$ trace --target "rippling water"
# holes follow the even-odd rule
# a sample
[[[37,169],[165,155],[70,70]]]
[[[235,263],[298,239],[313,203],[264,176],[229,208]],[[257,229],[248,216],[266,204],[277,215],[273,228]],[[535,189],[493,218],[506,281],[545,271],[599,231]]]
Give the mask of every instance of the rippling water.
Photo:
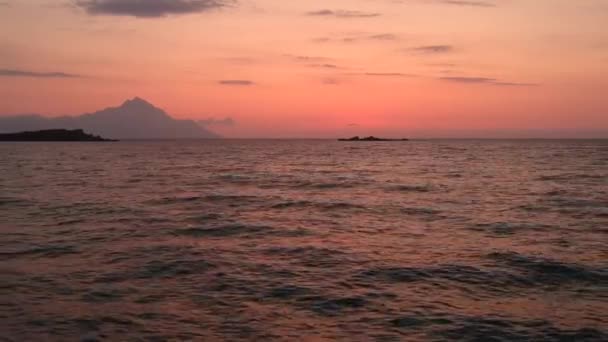
[[[214,141],[86,143],[2,143],[0,151],[0,338],[17,341],[124,340],[380,340],[608,340],[608,141],[427,141],[368,143],[289,141]]]

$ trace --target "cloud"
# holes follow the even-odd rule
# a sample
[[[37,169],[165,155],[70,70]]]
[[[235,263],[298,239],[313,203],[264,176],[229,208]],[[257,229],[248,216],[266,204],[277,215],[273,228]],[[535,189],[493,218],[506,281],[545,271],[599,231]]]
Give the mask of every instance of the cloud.
[[[248,57],[223,57],[225,58],[220,58],[220,60],[230,63],[239,64],[253,64],[257,62],[258,62],[258,60],[254,58]]]
[[[329,61],[333,60],[331,58],[316,56],[296,55],[292,55],[286,54],[283,56],[293,59],[294,61],[301,62],[311,62],[309,63],[315,62],[320,63]]]
[[[285,54],[284,56],[290,59],[294,62],[311,68],[328,69],[343,69],[345,68],[333,63],[334,59],[326,57],[317,56],[295,55]]]
[[[485,84],[497,86],[538,86],[538,84],[532,83],[505,82],[493,78],[479,77],[440,77],[439,79],[443,81],[468,84]]]
[[[367,77],[388,78],[404,78],[419,77],[419,75],[405,73],[399,72],[352,72],[350,73],[344,73],[344,75],[358,77]]]
[[[23,70],[11,69],[0,69],[0,77],[22,77],[45,78],[79,78],[84,76],[62,72],[40,72]]]
[[[395,34],[385,33],[383,34],[376,34],[367,36],[368,39],[371,40],[393,41],[399,39]]]
[[[338,85],[342,83],[343,82],[339,80],[334,78],[325,78],[322,80],[322,84],[327,85]]]
[[[493,85],[500,86],[505,86],[524,87],[535,87],[540,85],[536,83],[527,83],[509,82],[494,82]]]
[[[4,2],[0,1],[0,7],[10,7],[10,3],[8,2]]]
[[[368,76],[385,77],[415,77],[416,75],[397,72],[367,72],[360,75]]]
[[[452,51],[453,51],[454,47],[450,45],[428,45],[426,46],[420,46],[409,49],[410,51],[427,54],[437,54],[448,53]]]
[[[196,121],[199,125],[206,126],[229,126],[231,127],[236,125],[236,121],[229,117],[227,117],[223,119],[209,118]]]
[[[397,2],[406,3],[422,3],[431,4],[448,5],[464,7],[476,7],[485,8],[498,7],[494,0],[402,0]]]
[[[348,34],[346,35],[342,34],[338,34],[334,37],[321,37],[313,39],[314,42],[319,43],[339,42],[340,43],[355,43],[363,41],[376,41],[380,42],[387,41],[395,41],[400,39],[397,35],[390,33],[383,33],[375,34],[363,33],[361,34]]]
[[[438,0],[437,2],[450,5],[462,6],[483,7],[496,7],[496,4],[483,1],[472,1],[450,0]]]
[[[307,66],[315,68],[332,69],[337,69],[342,68],[339,66],[334,64],[330,64],[326,63],[327,64],[310,64]]]
[[[429,63],[425,65],[427,65],[433,67],[454,67],[457,65],[454,63]]]
[[[340,18],[370,18],[377,17],[381,15],[380,13],[366,12],[347,10],[332,10],[324,9],[322,10],[307,12],[306,15],[311,16],[328,16]]]
[[[496,82],[496,79],[491,78],[479,77],[442,77],[439,79],[446,81],[462,83],[491,83]]]
[[[218,84],[222,85],[237,86],[251,86],[256,84],[252,81],[248,80],[220,80],[219,79]]]
[[[170,15],[179,15],[203,12],[224,7],[233,2],[232,0],[75,0],[76,6],[82,8],[88,13],[92,15],[104,15],[129,16],[145,18],[164,17]]]

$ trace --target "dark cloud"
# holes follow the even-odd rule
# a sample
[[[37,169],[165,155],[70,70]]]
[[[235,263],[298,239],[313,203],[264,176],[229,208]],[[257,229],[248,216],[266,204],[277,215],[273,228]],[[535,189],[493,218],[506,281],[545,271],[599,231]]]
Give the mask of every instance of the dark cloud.
[[[203,12],[224,7],[232,3],[232,0],[75,0],[76,6],[82,8],[92,15],[105,15],[128,16],[148,18],[161,17],[172,15],[186,14]]]
[[[236,125],[236,124],[235,120],[229,117],[227,117],[223,119],[209,118],[196,121],[199,125],[206,126],[229,126],[231,127]]]
[[[222,85],[241,86],[251,86],[256,84],[252,81],[248,80],[220,80],[219,82],[218,80],[218,84]]]
[[[10,5],[10,3],[8,2],[1,2],[0,0],[0,7],[9,7]]]
[[[24,70],[8,69],[0,69],[0,77],[22,77],[45,78],[78,78],[82,77],[81,75],[73,74],[62,72],[40,72]]]
[[[368,18],[377,17],[382,15],[378,13],[347,10],[332,10],[324,9],[322,10],[307,12],[306,15],[311,16],[328,16],[340,18]]]
[[[483,7],[496,7],[496,4],[484,1],[471,1],[451,0],[439,0],[438,2],[445,4],[451,5],[462,6]]]
[[[473,84],[485,84],[497,86],[538,86],[538,84],[530,83],[506,82],[498,80],[493,78],[479,77],[441,77],[438,79],[445,81],[458,83]]]
[[[450,45],[428,45],[426,46],[422,46],[416,47],[409,49],[411,51],[420,53],[431,54],[437,54],[448,53],[452,51],[453,51],[454,47]]]

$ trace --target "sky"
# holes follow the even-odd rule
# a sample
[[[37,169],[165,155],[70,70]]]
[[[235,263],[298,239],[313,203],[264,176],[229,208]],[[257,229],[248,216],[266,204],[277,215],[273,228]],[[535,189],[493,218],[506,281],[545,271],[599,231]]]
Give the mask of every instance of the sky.
[[[177,118],[192,118],[229,137],[329,137],[373,134],[390,137],[608,137],[608,0],[158,0],[0,0],[0,114],[37,113],[51,116],[80,114],[114,106],[133,96],[142,97]]]

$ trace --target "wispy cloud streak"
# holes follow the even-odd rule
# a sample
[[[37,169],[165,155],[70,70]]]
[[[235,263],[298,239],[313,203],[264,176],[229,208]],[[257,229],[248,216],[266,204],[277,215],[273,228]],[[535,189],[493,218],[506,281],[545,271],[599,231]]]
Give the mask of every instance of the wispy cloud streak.
[[[0,69],[0,77],[21,77],[44,78],[79,78],[84,77],[80,75],[61,72],[40,72],[24,70],[12,69]]]
[[[506,82],[492,78],[480,77],[440,77],[439,79],[443,81],[458,83],[471,84],[485,84],[497,86],[520,86],[525,87],[538,86],[538,84],[532,83],[507,82]]]
[[[427,45],[425,46],[421,46],[410,48],[409,51],[426,54],[443,54],[451,52],[455,49],[452,45]]]
[[[250,86],[255,85],[255,82],[248,80],[221,80],[217,83],[221,85],[236,86]]]
[[[496,5],[497,4],[488,2],[482,1],[467,1],[461,0],[439,0],[438,2],[445,4],[459,6],[481,7],[496,7]]]
[[[337,17],[338,18],[370,18],[377,17],[381,15],[380,13],[369,12],[365,12],[349,10],[336,10],[322,9],[324,10],[311,11],[306,13],[306,15],[311,16]]]

